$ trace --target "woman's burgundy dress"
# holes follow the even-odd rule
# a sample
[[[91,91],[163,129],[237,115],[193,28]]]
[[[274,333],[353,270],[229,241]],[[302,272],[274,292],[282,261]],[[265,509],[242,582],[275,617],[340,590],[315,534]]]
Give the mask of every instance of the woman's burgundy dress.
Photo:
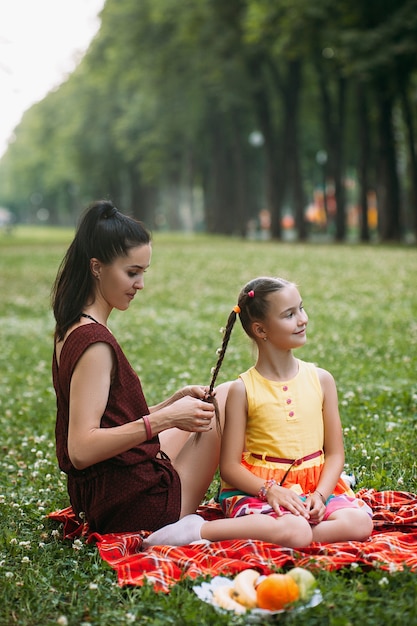
[[[68,493],[74,512],[88,523],[91,530],[102,533],[147,530],[152,531],[179,519],[181,500],[181,487],[179,477],[169,460],[161,454],[158,436],[108,460],[101,462],[81,471],[74,468],[68,456],[69,393],[72,374],[79,359],[88,347],[97,342],[104,342],[112,347],[115,357],[115,369],[106,408],[101,420],[101,428],[108,428],[134,421],[149,412],[140,381],[114,337],[104,325],[92,323],[77,327],[66,339],[61,352],[59,368],[54,353],[52,366],[53,380],[57,401],[56,438],[56,453],[60,469],[67,474]]]

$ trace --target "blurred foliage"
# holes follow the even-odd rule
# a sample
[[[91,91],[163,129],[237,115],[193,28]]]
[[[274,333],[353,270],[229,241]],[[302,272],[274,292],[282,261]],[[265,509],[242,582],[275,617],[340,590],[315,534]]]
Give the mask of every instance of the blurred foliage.
[[[360,207],[357,237],[367,242],[375,233],[373,224],[368,223],[367,192],[376,191],[379,211],[378,236],[382,241],[401,240],[417,229],[417,163],[414,131],[416,120],[417,0],[356,1],[302,0],[107,0],[101,15],[101,28],[82,61],[67,81],[26,112],[0,164],[0,204],[10,208],[18,221],[34,222],[47,215],[51,224],[73,224],[82,208],[93,198],[110,197],[125,210],[132,210],[154,228],[204,230],[213,233],[246,235],[251,219],[259,226],[260,209],[270,211],[272,237],[281,239],[283,219],[290,212],[295,222],[295,237],[304,240],[312,233],[304,211],[326,179],[329,193],[334,188],[335,210],[327,206],[327,224],[317,226],[339,241],[347,239],[348,208]],[[359,182],[353,198],[349,198],[345,179]]]

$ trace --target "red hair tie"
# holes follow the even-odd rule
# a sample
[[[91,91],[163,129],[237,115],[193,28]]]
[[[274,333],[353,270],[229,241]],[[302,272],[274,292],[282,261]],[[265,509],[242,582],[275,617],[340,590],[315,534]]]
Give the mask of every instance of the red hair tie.
[[[247,295],[249,296],[247,297],[253,298],[255,294],[256,293],[252,290],[250,290]]]

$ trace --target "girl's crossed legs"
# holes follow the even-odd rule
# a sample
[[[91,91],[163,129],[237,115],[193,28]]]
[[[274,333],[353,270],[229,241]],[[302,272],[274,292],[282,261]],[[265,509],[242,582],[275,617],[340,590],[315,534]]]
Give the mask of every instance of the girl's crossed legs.
[[[313,541],[325,543],[330,543],[348,541],[364,541],[368,539],[372,532],[373,526],[372,518],[366,510],[359,508],[342,508],[333,512],[327,519],[312,527],[312,535]]]

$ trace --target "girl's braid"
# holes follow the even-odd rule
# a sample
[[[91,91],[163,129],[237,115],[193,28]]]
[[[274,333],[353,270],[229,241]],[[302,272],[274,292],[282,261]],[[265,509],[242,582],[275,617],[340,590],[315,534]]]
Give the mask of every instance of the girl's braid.
[[[224,333],[222,344],[216,365],[213,369],[208,395],[212,395],[217,377],[222,364],[229,341],[232,330],[234,326],[236,320],[237,314],[236,310],[232,310],[232,311],[229,315]]]
[[[266,318],[269,305],[268,295],[280,290],[290,284],[286,279],[266,277],[259,277],[247,283],[240,293],[238,299],[238,305],[235,306],[229,315],[224,333],[222,344],[216,365],[212,371],[212,377],[205,401],[213,403],[215,409],[217,430],[221,435],[221,427],[218,406],[215,395],[213,395],[214,387],[217,377],[224,359],[225,354],[234,325],[238,314],[243,328],[247,335],[253,339],[253,334],[251,328],[252,322],[257,319],[262,320]]]
[[[235,323],[237,315],[236,307],[229,315],[224,333],[222,344],[216,365],[213,369],[209,389],[206,396],[205,401],[210,402],[213,404],[215,410],[216,422],[216,427],[220,436],[222,431],[221,426],[220,415],[218,405],[216,398],[213,394],[215,382],[223,361],[231,333]],[[194,440],[196,443],[200,437],[201,433],[196,433]]]

